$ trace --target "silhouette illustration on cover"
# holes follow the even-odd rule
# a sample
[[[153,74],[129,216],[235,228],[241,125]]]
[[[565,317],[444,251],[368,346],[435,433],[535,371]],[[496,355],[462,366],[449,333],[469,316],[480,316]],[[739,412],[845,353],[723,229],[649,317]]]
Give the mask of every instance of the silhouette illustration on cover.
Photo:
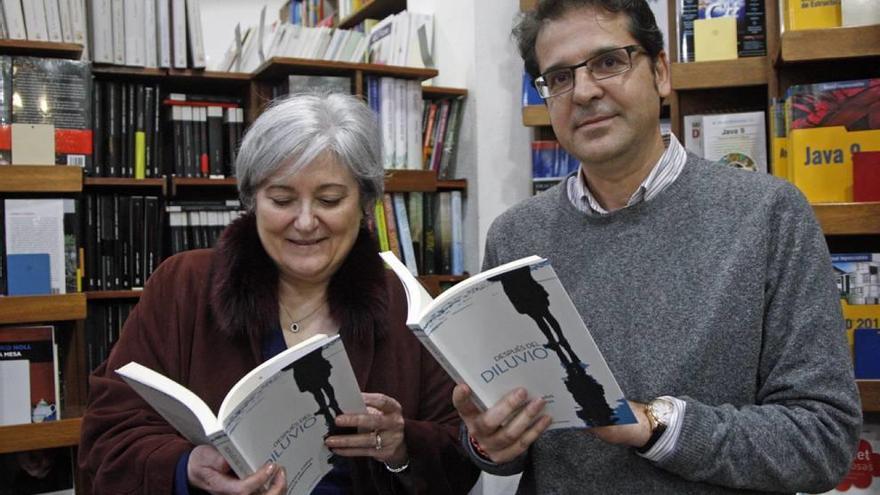
[[[518,313],[526,315],[533,319],[548,342],[543,346],[556,353],[566,373],[565,385],[575,401],[581,408],[576,414],[589,426],[603,426],[617,423],[613,410],[605,400],[604,387],[586,371],[587,366],[578,358],[563,333],[557,320],[550,311],[549,295],[542,285],[533,279],[530,267],[526,266],[491,277],[487,280],[500,282],[506,295]]]
[[[284,372],[292,368],[293,377],[300,391],[311,393],[319,407],[315,414],[317,416],[323,416],[328,429],[327,436],[340,434],[355,433],[355,429],[339,427],[335,425],[335,417],[343,413],[336,399],[334,389],[330,382],[332,366],[329,360],[323,357],[321,349],[316,349],[296,361],[284,369]]]

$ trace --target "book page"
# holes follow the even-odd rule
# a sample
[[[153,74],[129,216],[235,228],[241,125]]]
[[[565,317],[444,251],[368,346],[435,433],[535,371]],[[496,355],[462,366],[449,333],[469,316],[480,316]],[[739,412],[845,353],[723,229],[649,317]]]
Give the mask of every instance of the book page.
[[[423,312],[431,303],[433,299],[421,283],[415,278],[407,267],[390,251],[385,251],[378,253],[384,262],[393,270],[400,280],[404,287],[408,302],[407,325],[417,325],[421,318]]]
[[[185,437],[194,444],[211,444],[211,436],[220,430],[220,425],[210,408],[197,396],[185,387],[157,372],[134,362],[130,362],[116,371],[137,393]]]
[[[485,272],[475,277],[461,290],[462,283],[437,298],[422,323],[424,333],[456,369],[484,405],[493,405],[515,387],[525,387],[533,397],[539,396],[548,402],[546,411],[554,419],[551,428],[584,427],[632,423],[636,421],[623,394],[570,298],[547,260],[532,257]]]

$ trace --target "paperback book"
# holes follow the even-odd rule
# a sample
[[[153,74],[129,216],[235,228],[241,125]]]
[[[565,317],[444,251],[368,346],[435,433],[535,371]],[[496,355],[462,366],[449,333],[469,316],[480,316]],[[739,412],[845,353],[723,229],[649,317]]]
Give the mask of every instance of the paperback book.
[[[349,432],[335,425],[335,416],[344,413],[362,413],[367,412],[354,375],[340,337],[318,334],[268,360],[247,374],[230,389],[216,414],[192,391],[155,371],[133,362],[115,370],[135,391],[185,437],[194,444],[210,444],[217,448],[238,476],[243,478],[252,474],[267,462],[272,461],[287,470],[287,495],[308,494],[332,467],[333,455],[323,443],[327,436]]]
[[[631,424],[637,421],[612,373],[573,303],[547,260],[534,255],[511,262],[473,276],[453,286],[434,300],[400,261],[391,252],[381,252],[381,256],[402,282],[408,301],[407,325],[455,381],[467,383],[473,391],[478,406],[485,409],[496,403],[507,393],[517,387],[524,387],[534,396],[542,397],[547,403],[545,410],[553,419],[551,429]]]

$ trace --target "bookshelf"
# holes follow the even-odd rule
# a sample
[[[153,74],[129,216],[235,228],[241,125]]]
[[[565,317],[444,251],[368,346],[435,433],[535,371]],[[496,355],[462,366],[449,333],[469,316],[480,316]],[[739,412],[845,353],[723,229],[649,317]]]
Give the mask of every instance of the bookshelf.
[[[66,166],[43,166],[15,165],[13,166],[0,166],[0,193],[81,193],[83,181],[81,168]]]
[[[880,57],[880,24],[871,26],[845,27],[804,31],[789,31],[782,34],[779,49],[775,54],[774,62],[778,65],[793,63],[805,63],[829,60],[847,60],[868,57]]]
[[[0,454],[11,453],[21,451],[63,447],[74,447],[78,445],[81,427],[81,418],[73,418],[39,423],[5,426],[0,426]]]
[[[880,380],[857,380],[857,384],[861,395],[863,411],[871,413],[880,413]]]
[[[46,57],[72,59],[79,59],[83,49],[82,45],[71,43],[64,43],[24,40],[0,39],[0,54],[6,55],[21,56]]]
[[[80,320],[86,317],[86,296],[82,293],[73,293],[60,295],[20,296],[8,296],[0,297],[0,324],[16,324]]]

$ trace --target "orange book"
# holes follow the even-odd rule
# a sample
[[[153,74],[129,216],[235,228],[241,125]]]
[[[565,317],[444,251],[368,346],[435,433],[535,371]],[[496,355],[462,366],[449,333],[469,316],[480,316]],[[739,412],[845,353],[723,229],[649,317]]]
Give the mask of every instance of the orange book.
[[[392,197],[390,193],[385,193],[383,197],[383,207],[385,215],[385,221],[387,232],[389,248],[399,259],[401,258],[399,237],[398,235],[396,219],[394,212]]]

